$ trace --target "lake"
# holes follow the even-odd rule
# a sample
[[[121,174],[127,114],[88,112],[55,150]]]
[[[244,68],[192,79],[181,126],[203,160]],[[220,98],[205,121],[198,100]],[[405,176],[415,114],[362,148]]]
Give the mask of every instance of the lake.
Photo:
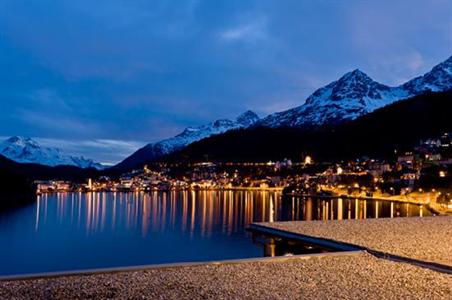
[[[181,262],[207,261],[317,252],[326,250],[303,244],[296,245],[274,238],[253,238],[246,228],[252,222],[288,220],[312,220],[429,215],[428,211],[416,205],[358,200],[298,198],[282,198],[280,192],[254,191],[174,191],[168,192],[134,193],[74,193],[42,194],[33,204],[0,214],[0,275],[35,273]]]

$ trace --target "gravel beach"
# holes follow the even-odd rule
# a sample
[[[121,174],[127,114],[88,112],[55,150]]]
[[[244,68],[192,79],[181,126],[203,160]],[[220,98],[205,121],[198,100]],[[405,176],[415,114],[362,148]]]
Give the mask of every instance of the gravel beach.
[[[302,298],[329,299],[335,298],[360,299],[449,299],[452,294],[452,276],[403,263],[399,263],[376,258],[366,253],[356,255],[313,258],[306,260],[296,259],[279,262],[257,262],[234,264],[211,264],[187,267],[177,267],[118,273],[65,277],[19,281],[0,282],[0,299],[6,299],[173,299],[298,299]]]
[[[404,218],[327,221],[287,222],[261,223],[257,224],[268,227],[292,232],[315,237],[325,238],[348,243],[391,254],[425,261],[438,263],[452,266],[452,216],[437,217],[416,217]]]

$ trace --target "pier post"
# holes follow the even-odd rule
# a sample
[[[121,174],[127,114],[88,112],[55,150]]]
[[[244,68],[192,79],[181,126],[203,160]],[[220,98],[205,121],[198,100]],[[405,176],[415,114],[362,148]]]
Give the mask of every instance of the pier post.
[[[367,200],[363,200],[364,206],[363,204],[364,211],[363,215],[363,219],[366,219],[367,217]]]
[[[333,220],[334,220],[334,202],[333,198],[330,202],[330,219]]]
[[[342,220],[343,218],[343,201],[340,197],[338,200],[337,207],[337,218],[338,220]]]
[[[306,200],[306,212],[305,219],[306,221],[310,221],[312,220],[313,210],[313,203],[312,199],[308,197]]]
[[[379,201],[375,201],[375,217],[377,220],[379,216],[378,212],[379,213],[378,211],[379,207]]]
[[[348,200],[348,218],[350,221],[351,217],[351,200]]]
[[[359,200],[357,199],[355,199],[355,219],[358,219],[359,217]]]

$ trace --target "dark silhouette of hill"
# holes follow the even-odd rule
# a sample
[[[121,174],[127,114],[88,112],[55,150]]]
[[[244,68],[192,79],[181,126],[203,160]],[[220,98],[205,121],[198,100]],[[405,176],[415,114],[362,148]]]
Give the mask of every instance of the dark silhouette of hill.
[[[395,149],[401,150],[409,148],[418,143],[421,138],[437,137],[443,133],[452,131],[452,91],[439,93],[430,93],[399,101],[370,113],[355,120],[334,126],[327,126],[316,128],[278,128],[274,129],[262,127],[230,131],[220,135],[213,136],[192,144],[182,150],[164,158],[162,161],[170,161],[187,162],[207,160],[220,161],[254,161],[277,160],[288,158],[300,161],[302,153],[312,155],[316,160],[333,161],[345,159],[356,158],[363,156],[387,158],[393,156]]]
[[[33,201],[35,199],[33,186],[32,185],[32,181],[22,174],[17,173],[13,167],[15,163],[3,157],[0,157],[0,210],[17,206],[26,203]]]
[[[6,172],[17,174],[25,177],[31,180],[46,180],[50,179],[59,180],[69,180],[77,182],[80,181],[84,181],[86,178],[98,176],[101,172],[93,168],[83,169],[78,167],[72,166],[59,166],[51,167],[38,164],[20,163],[15,162],[5,157],[0,155],[0,169]]]
[[[2,169],[0,171],[0,210],[6,208],[14,207],[23,204],[31,202],[35,199],[35,195],[33,187],[31,181],[24,176],[14,173],[8,172]]]
[[[80,182],[89,177],[96,177],[101,173],[95,169],[83,169],[71,166],[62,166],[52,167],[36,164],[23,164],[15,162],[5,157],[0,155],[0,208],[16,206],[35,200],[35,189],[32,182],[39,179],[42,180],[52,179],[59,180],[70,180],[76,182]]]

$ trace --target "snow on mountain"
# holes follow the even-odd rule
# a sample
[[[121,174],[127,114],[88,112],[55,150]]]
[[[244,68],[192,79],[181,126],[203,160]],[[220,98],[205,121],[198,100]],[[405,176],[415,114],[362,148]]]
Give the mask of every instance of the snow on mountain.
[[[100,164],[92,161],[92,160],[81,157],[76,157],[62,154],[60,150],[56,148],[44,147],[32,139],[18,136],[14,136],[0,143],[0,154],[14,161],[21,163],[32,163],[50,166],[66,165],[71,166],[76,166],[82,168],[91,168],[102,169],[105,167]]]
[[[415,96],[430,91],[438,92],[448,90],[452,88],[452,55],[448,60],[436,66],[429,72],[422,76],[416,78],[398,87],[390,87],[379,83],[373,80],[363,72],[359,70],[355,70],[344,75],[338,80],[331,83],[324,87],[317,90],[310,96],[309,96],[304,104],[298,107],[270,115],[258,122],[258,125],[270,127],[293,126],[307,126],[338,123],[347,120],[354,119],[370,112],[399,100]]]
[[[195,127],[188,127],[181,133],[171,138],[154,143],[149,144],[140,149],[116,166],[122,168],[133,168],[146,161],[158,158],[164,155],[169,154],[192,143],[208,137],[226,132],[230,130],[249,127],[255,124],[260,119],[253,111],[247,111],[237,117],[234,121],[226,119],[221,119],[208,124]]]
[[[244,128],[248,127],[256,122],[259,118],[253,111],[247,111],[239,116],[233,121],[226,119],[220,119],[208,124],[195,127],[188,127],[183,132],[176,136],[159,142],[158,143],[147,145],[149,146],[160,149],[163,155],[173,152],[175,150],[207,137],[225,132],[233,129]]]
[[[412,97],[429,91],[438,92],[452,89],[452,57],[435,67],[429,72],[406,83],[396,87],[390,87],[376,82],[363,72],[357,69],[345,74],[339,79],[315,91],[312,95],[308,97],[303,105],[281,112],[272,114],[260,120],[255,113],[248,111],[238,117],[235,121],[227,120],[219,120],[202,126],[186,128],[180,135],[155,143],[151,143],[140,149],[115,167],[122,168],[131,168],[136,167],[143,163],[173,152],[195,142],[210,136],[223,133],[232,129],[260,126],[271,127],[314,126],[326,124],[334,124],[357,118],[396,101]]]
[[[414,95],[420,94],[427,91],[438,92],[444,91],[448,90],[452,88],[452,56],[445,61],[441,63],[436,66],[429,72],[422,76],[413,79],[402,85],[402,87],[410,93]]]
[[[236,118],[236,122],[239,126],[240,127],[248,127],[256,123],[260,119],[258,115],[252,111],[250,110],[248,110],[240,115]]]

